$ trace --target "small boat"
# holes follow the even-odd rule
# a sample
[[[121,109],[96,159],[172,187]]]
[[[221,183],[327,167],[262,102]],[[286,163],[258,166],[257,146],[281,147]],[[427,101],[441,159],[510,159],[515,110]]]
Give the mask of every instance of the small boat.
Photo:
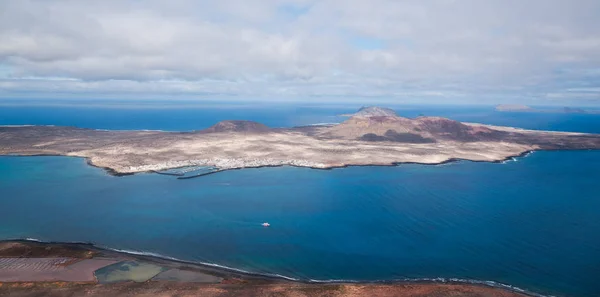
[[[269,227],[271,225],[267,222],[265,222],[261,224],[263,225],[261,226],[265,227]]]

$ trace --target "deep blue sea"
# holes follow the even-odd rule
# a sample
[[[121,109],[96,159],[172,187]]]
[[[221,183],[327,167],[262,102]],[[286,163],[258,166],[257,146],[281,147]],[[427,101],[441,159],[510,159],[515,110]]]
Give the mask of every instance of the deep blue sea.
[[[377,280],[451,278],[496,282],[547,295],[568,296],[600,296],[600,151],[545,151],[504,163],[480,163],[464,161],[436,166],[410,164],[391,167],[353,167],[330,170],[286,167],[234,170],[187,180],[154,174],[114,177],[78,158],[58,157],[0,157],[0,238],[34,238],[46,241],[87,241],[115,249],[153,253],[184,260],[216,264],[256,273],[273,274],[305,280]],[[104,129],[192,130],[205,128],[223,119],[247,119],[259,121],[273,127],[282,127],[341,121],[340,114],[354,111],[358,106],[231,105],[227,106],[146,107],[0,106],[0,125],[40,124],[77,126]],[[403,116],[436,115],[466,121],[530,128],[600,133],[600,115],[533,113],[499,113],[489,107],[395,106],[396,110]],[[260,225],[266,221],[272,224],[268,229]]]

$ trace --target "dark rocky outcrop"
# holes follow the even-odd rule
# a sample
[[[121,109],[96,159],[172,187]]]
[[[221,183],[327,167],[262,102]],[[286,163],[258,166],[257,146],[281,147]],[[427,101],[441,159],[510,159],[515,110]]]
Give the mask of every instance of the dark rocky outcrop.
[[[386,137],[391,141],[397,142],[414,143],[435,143],[436,141],[435,139],[429,138],[424,137],[418,134],[410,133],[399,133],[393,130],[389,130],[383,135]]]
[[[357,140],[366,141],[373,141],[371,142],[380,141],[387,141],[388,139],[387,137],[378,135],[374,133],[368,133],[363,135]]]
[[[200,132],[206,133],[229,132],[259,133],[269,132],[270,128],[263,124],[256,122],[252,121],[232,120],[222,121]]]
[[[378,135],[374,133],[370,133],[362,135],[358,140],[367,141],[386,141],[408,143],[435,143],[436,141],[435,139],[429,138],[424,137],[418,134],[410,133],[399,133],[393,130],[389,130],[382,136]]]

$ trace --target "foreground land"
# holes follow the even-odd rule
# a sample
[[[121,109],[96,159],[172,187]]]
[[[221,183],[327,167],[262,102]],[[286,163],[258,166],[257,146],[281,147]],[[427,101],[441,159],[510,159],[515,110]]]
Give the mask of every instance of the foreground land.
[[[522,297],[526,295],[498,288],[480,285],[453,283],[425,283],[349,284],[342,283],[328,284],[293,282],[281,279],[253,276],[205,266],[121,253],[102,249],[86,244],[43,243],[27,241],[0,241],[0,296],[171,296],[348,296],[407,296]],[[95,270],[88,269],[95,265]]]
[[[105,168],[114,174],[128,174],[192,166],[206,166],[221,170],[255,167],[289,165],[324,169],[356,165],[391,165],[399,163],[437,164],[457,159],[477,161],[501,161],[533,150],[600,149],[600,135],[592,134],[527,130],[470,123],[463,123],[440,117],[420,117],[413,119],[397,116],[392,110],[370,106],[361,110],[342,123],[330,126],[312,126],[283,129],[269,128],[259,123],[247,121],[224,121],[204,130],[189,132],[134,131],[111,131],[51,126],[0,126],[0,155],[61,155],[87,158],[90,165]]]

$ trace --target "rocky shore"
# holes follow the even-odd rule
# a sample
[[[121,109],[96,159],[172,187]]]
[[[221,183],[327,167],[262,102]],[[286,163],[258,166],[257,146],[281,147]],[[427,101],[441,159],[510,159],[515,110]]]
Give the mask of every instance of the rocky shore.
[[[77,243],[47,243],[17,240],[19,241],[0,241],[0,295],[15,296],[184,296],[303,296],[311,297],[322,296],[397,296],[512,297],[533,296],[527,293],[498,287],[486,283],[472,284],[461,282],[412,281],[380,283],[314,283],[288,280],[280,278],[247,274],[235,271],[193,263],[189,263],[150,256],[130,254],[99,248],[91,244]],[[62,271],[76,271],[92,261],[105,263],[92,274],[89,280],[69,281]],[[31,279],[32,275],[38,275],[45,268],[48,272],[40,279],[35,281]],[[29,265],[10,268],[7,263],[25,262]],[[85,278],[85,271],[79,271],[78,278]],[[128,273],[123,274],[122,265],[127,267]]]

